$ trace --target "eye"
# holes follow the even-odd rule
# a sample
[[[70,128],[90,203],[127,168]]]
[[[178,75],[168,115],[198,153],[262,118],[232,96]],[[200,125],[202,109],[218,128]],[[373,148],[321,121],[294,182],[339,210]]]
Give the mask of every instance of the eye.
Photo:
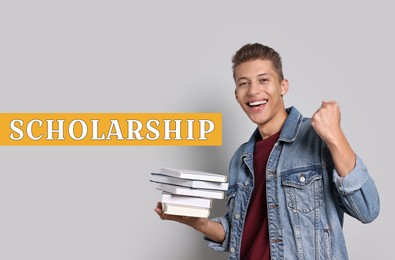
[[[248,82],[240,82],[238,86],[241,87],[247,86],[248,84]]]
[[[258,81],[261,83],[267,83],[265,82],[270,81],[266,78],[263,78]]]

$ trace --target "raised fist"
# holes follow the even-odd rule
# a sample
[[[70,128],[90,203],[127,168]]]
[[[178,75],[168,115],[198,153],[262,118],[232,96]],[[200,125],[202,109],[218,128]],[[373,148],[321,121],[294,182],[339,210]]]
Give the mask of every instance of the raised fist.
[[[335,101],[323,101],[320,108],[313,115],[311,120],[311,124],[319,136],[327,143],[335,142],[337,137],[343,134],[342,133],[340,122],[341,120],[340,109],[338,105]]]

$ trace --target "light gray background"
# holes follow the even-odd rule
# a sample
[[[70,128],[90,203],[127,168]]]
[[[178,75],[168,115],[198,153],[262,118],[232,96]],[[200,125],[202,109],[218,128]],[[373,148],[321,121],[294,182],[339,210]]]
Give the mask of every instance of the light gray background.
[[[226,174],[230,157],[238,146],[248,139],[254,127],[245,116],[234,99],[230,59],[234,52],[246,42],[261,42],[276,48],[283,57],[285,75],[290,81],[290,91],[285,98],[287,106],[294,105],[306,116],[311,116],[323,99],[336,99],[342,108],[342,124],[352,146],[365,161],[380,190],[382,209],[379,218],[372,224],[364,225],[349,217],[345,221],[345,232],[351,259],[391,259],[394,209],[392,199],[394,178],[392,172],[394,123],[392,114],[394,43],[393,28],[395,21],[390,1],[332,1],[328,2],[296,1],[280,4],[258,2],[206,1],[81,1],[3,1],[0,5],[0,112],[219,112],[223,114],[223,147],[0,147],[0,260],[104,259],[169,259],[174,260],[227,259],[227,254],[214,252],[208,249],[200,234],[180,224],[160,221],[153,210],[160,194],[148,180],[150,172],[163,166],[192,168]],[[222,215],[225,210],[221,201],[216,201],[211,217]]]

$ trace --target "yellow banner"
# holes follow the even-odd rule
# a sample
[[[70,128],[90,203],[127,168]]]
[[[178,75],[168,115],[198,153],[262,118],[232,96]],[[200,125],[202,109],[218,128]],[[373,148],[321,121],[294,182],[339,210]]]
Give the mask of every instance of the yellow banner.
[[[0,113],[0,145],[12,146],[16,145],[29,146],[33,145],[44,146],[82,145],[87,146],[95,145],[104,146],[132,145],[185,146],[222,146],[222,117],[220,113]]]

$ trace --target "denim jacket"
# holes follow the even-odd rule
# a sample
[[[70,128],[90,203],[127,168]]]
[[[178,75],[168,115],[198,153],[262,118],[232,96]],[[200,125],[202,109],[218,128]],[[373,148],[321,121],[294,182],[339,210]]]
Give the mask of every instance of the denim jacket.
[[[295,107],[287,109],[288,115],[281,131],[280,136],[269,156],[266,171],[267,201],[270,247],[272,259],[299,259],[310,260],[330,259],[343,260],[348,259],[344,236],[342,230],[344,212],[364,223],[369,223],[377,217],[379,212],[379,196],[375,185],[361,159],[357,156],[355,168],[345,177],[341,178],[337,173],[327,146],[311,127],[310,119],[304,118]],[[254,186],[253,156],[255,142],[259,136],[258,128],[248,142],[240,146],[231,159],[229,177],[229,188],[227,194],[227,203],[228,211],[225,216],[213,219],[223,225],[226,236],[222,244],[216,243],[207,239],[210,247],[217,251],[230,251],[230,259],[239,259],[243,228],[250,197]]]

